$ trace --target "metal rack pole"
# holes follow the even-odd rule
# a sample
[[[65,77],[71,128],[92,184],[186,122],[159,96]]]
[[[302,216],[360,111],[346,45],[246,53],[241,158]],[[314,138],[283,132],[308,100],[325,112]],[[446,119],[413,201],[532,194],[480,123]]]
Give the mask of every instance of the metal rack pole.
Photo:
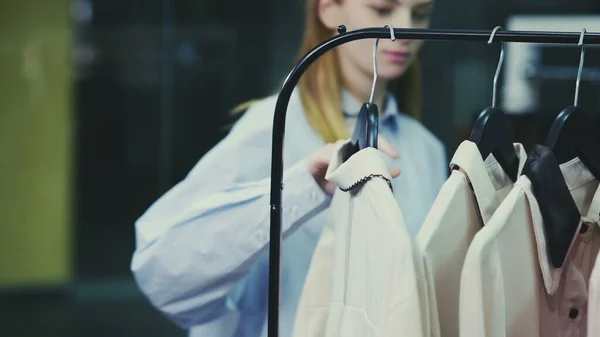
[[[276,104],[273,123],[272,150],[270,216],[269,272],[268,317],[268,337],[279,337],[280,276],[281,236],[283,173],[283,152],[286,114],[290,98],[295,87],[303,73],[315,60],[328,51],[338,46],[355,40],[380,38],[385,39],[390,37],[390,32],[388,28],[367,28],[346,32],[345,26],[338,27],[339,34],[325,41],[314,48],[299,61],[291,71],[285,81],[280,91]],[[428,29],[409,29],[395,28],[394,32],[397,39],[422,40],[469,41],[487,42],[492,31],[482,30],[450,30]],[[494,42],[519,42],[528,43],[577,44],[580,38],[581,32],[505,31],[498,31],[494,37]],[[586,33],[584,39],[585,45],[600,44],[600,33]]]

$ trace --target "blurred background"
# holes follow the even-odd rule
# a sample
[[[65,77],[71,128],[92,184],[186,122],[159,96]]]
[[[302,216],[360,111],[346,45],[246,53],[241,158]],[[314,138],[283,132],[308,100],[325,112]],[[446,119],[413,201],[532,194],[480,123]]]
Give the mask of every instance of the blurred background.
[[[64,0],[44,1],[22,0],[0,2],[0,337],[117,336],[175,337],[186,335],[153,309],[137,289],[128,267],[134,248],[134,221],[158,197],[184,177],[201,156],[225,135],[229,110],[240,102],[274,93],[290,69],[301,38],[303,0],[218,1],[158,0]],[[428,42],[423,51],[425,106],[422,122],[444,141],[451,155],[460,141],[468,137],[474,117],[491,103],[492,83],[500,46],[471,42]],[[516,139],[529,146],[546,134],[549,124],[563,107],[572,104],[579,53],[578,46],[543,46],[516,44],[508,47],[499,100],[514,122]],[[541,29],[600,32],[600,0],[436,0],[433,28],[490,30],[497,25],[516,30]],[[586,56],[586,69],[580,97],[580,104],[597,117],[600,109],[600,50],[589,46]]]

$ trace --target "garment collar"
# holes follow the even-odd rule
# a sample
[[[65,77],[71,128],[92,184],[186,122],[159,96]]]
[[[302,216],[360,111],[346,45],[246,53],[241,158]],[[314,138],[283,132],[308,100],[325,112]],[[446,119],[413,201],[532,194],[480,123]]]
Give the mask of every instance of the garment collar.
[[[382,153],[374,148],[366,148],[359,151],[353,155],[344,162],[343,159],[345,150],[351,143],[351,141],[345,141],[337,144],[326,174],[325,179],[333,183],[343,190],[347,190],[372,176],[379,176],[389,181],[392,179],[391,174]]]
[[[493,155],[491,153],[484,161],[476,144],[468,140],[462,142],[456,151],[450,163],[450,169],[460,169],[467,177],[472,187],[479,209],[484,224],[486,224],[502,201],[496,192],[501,189],[513,183]],[[527,159],[527,155],[523,147],[519,142],[513,144],[516,153],[519,159],[519,171],[519,175]]]

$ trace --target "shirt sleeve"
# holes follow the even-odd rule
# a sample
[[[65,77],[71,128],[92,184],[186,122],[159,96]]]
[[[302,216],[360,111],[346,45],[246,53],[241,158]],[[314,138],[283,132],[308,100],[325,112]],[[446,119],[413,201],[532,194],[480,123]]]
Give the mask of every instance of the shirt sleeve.
[[[257,256],[267,248],[269,240],[270,215],[271,119],[265,109],[258,108],[249,110],[226,138],[202,158],[185,179],[171,189],[150,207],[135,223],[136,235],[136,248],[130,265],[138,285],[150,302],[179,326],[186,328],[213,320],[234,309],[237,304],[233,292],[238,292],[243,279],[249,272]],[[283,210],[282,230],[284,235],[289,235],[293,229],[328,206],[329,198],[320,188],[310,173],[304,161],[300,161],[285,169],[284,173]]]
[[[507,227],[511,220],[511,215],[515,213],[516,206],[523,200],[519,188],[515,187],[504,200],[487,224],[477,233],[469,246],[461,274],[459,308],[459,325],[460,337],[495,337],[508,336],[505,324],[507,320],[505,315],[506,307],[502,263],[498,247],[501,234],[508,231]]]

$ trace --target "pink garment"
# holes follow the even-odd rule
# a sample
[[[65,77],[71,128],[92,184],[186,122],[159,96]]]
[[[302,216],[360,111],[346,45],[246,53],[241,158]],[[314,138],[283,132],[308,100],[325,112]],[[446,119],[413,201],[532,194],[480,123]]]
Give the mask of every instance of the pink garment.
[[[589,319],[587,320],[587,324],[588,336],[600,336],[600,259],[598,255],[596,259],[595,265],[592,272],[589,282],[588,312]]]
[[[576,159],[561,166],[562,173],[573,198],[583,216],[579,226],[580,231],[573,240],[562,268],[554,268],[550,262],[547,250],[542,217],[528,177],[520,176],[512,190],[483,229],[476,234],[469,248],[461,276],[459,316],[460,337],[587,337],[586,329],[588,292],[587,283],[600,247],[600,232],[598,225],[600,206],[600,185],[580,161]]]

